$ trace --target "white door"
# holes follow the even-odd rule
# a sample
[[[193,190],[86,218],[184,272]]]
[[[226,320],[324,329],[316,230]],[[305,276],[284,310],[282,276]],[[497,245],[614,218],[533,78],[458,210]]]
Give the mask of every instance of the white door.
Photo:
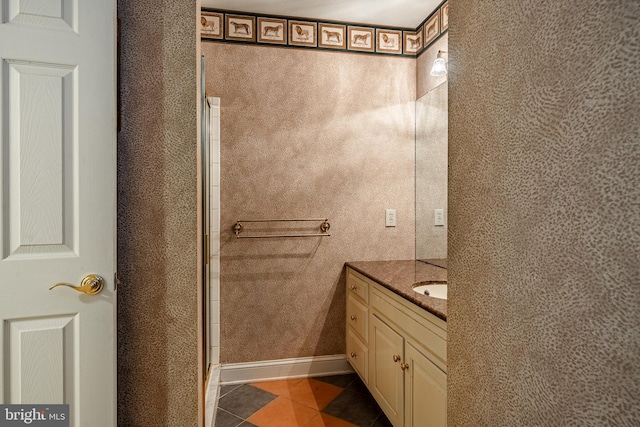
[[[116,6],[114,0],[2,0],[0,11],[0,196],[2,203],[0,214],[0,373],[0,402],[21,404],[70,404],[70,426],[115,426],[115,420],[115,243],[116,41]],[[49,289],[53,284],[66,283],[76,286],[89,274],[101,275],[106,283],[98,295],[88,295],[65,286]]]

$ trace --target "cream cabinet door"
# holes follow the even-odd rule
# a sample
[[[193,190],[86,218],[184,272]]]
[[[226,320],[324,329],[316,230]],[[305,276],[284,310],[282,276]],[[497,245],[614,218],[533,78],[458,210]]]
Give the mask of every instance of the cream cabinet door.
[[[447,400],[446,387],[447,375],[442,371],[410,343],[406,341],[405,348],[405,357],[408,367],[405,374],[406,422],[405,427],[445,427],[447,423],[446,410]]]
[[[404,375],[401,364],[404,359],[403,354],[404,338],[373,314],[371,318],[370,355],[370,390],[389,419],[394,426],[402,426],[404,417]]]

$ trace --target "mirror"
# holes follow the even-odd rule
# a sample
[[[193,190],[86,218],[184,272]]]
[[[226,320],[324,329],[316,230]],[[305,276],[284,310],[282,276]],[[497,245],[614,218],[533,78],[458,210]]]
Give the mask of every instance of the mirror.
[[[416,100],[416,181],[415,185],[416,197],[416,228],[415,232],[416,260],[447,259],[447,198],[448,140],[448,85],[446,81]],[[436,209],[443,209],[443,225],[434,225],[436,218]]]

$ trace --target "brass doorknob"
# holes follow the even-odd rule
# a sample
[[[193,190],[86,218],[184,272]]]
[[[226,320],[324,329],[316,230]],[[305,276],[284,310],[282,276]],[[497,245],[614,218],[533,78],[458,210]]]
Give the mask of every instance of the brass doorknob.
[[[357,320],[357,316],[356,315],[352,315],[351,314],[350,319],[354,321]]]
[[[354,358],[356,357],[356,353],[355,352],[351,352],[350,355],[353,359]]]
[[[59,286],[64,286],[69,287],[79,292],[84,293],[88,295],[97,295],[103,290],[104,286],[104,280],[100,275],[90,274],[85,277],[82,281],[80,286],[76,286],[66,283],[59,283],[52,286],[49,290],[51,290]]]
[[[403,371],[404,371],[408,369],[409,369],[409,364],[403,363],[402,362],[400,366]]]
[[[401,360],[401,357],[398,355],[393,355],[393,361],[397,363],[397,362]]]

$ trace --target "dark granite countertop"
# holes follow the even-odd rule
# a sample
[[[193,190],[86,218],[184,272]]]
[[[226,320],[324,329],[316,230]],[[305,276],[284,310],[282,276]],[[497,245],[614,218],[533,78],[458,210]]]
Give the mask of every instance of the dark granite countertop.
[[[415,260],[400,260],[398,261],[365,261],[347,262],[346,265],[378,283],[400,296],[446,321],[447,313],[447,301],[418,294],[412,289],[416,283],[428,281],[447,281],[447,269]]]

